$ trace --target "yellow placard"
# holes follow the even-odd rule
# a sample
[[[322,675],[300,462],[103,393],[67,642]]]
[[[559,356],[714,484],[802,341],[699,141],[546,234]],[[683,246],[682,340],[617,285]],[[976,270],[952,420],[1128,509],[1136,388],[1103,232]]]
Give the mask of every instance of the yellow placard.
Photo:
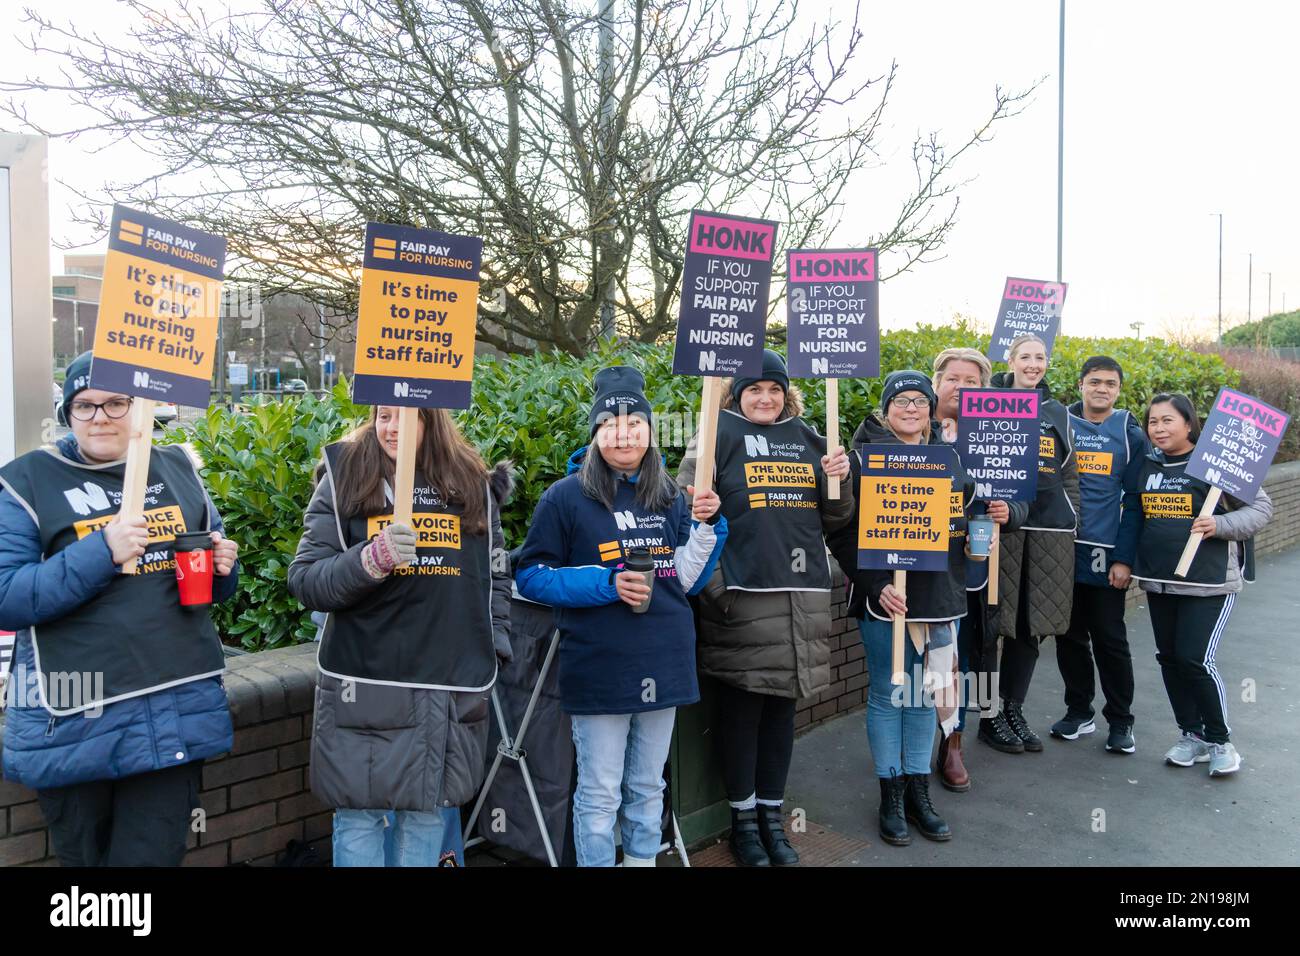
[[[449,514],[417,513],[412,516],[412,528],[417,532],[417,548],[434,548],[461,549],[461,528],[459,516]],[[389,514],[367,518],[367,535],[372,538],[393,522],[393,516]]]
[[[1056,448],[1055,437],[1050,435],[1040,435],[1040,447],[1039,454],[1041,459],[1054,458],[1056,453]]]
[[[478,282],[369,268],[363,270],[357,331],[356,374],[388,377],[468,381],[472,379],[476,326]],[[392,258],[377,246],[383,239],[375,238],[374,257]]]
[[[149,541],[173,540],[177,534],[187,533],[187,528],[180,505],[171,505],[144,511]],[[103,528],[111,522],[117,515],[113,513],[76,522],[73,526],[79,540],[88,535]]]
[[[860,480],[859,499],[861,504],[858,538],[858,550],[892,549],[914,551],[947,551],[952,502],[951,478],[907,478],[863,476]]]
[[[784,462],[761,461],[744,463],[744,471],[747,488],[764,487],[816,487],[815,475],[812,465],[804,462]]]
[[[1189,518],[1193,517],[1192,497],[1190,493],[1143,493],[1141,497],[1144,516],[1150,518]]]

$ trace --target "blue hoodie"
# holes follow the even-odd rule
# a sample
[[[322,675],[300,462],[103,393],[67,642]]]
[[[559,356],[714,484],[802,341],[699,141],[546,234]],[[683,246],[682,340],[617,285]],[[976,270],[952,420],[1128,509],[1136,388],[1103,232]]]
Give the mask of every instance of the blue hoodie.
[[[582,448],[569,459],[568,475],[548,488],[539,501],[516,565],[516,585],[523,598],[555,607],[560,634],[560,686],[564,709],[571,714],[625,714],[684,705],[699,699],[694,656],[694,622],[687,596],[702,590],[715,569],[727,536],[726,520],[719,515],[715,524],[693,521],[685,494],[679,491],[666,512],[648,512],[636,502],[636,475],[618,479],[613,511],[583,492],[577,472],[588,449]],[[622,566],[626,548],[648,546],[656,559],[656,581],[648,611],[638,615],[619,598],[613,580]]]

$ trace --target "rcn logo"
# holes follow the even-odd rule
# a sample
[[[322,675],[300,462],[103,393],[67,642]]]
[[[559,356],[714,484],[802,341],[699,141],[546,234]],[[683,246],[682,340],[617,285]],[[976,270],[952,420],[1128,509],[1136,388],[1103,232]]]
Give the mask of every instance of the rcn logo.
[[[823,358],[813,358],[811,361],[811,370],[813,375],[824,375],[829,373],[829,359]]]
[[[150,388],[150,377],[148,371],[140,371],[138,370],[133,372],[133,387],[142,388]]]
[[[637,525],[634,514],[629,511],[613,511],[618,530],[622,531],[637,530]]]
[[[1159,473],[1153,473],[1148,477],[1145,490],[1151,491],[1161,488],[1163,475]]]
[[[699,365],[700,371],[714,371],[716,367],[716,352],[712,350],[707,351],[702,351],[699,355]]]
[[[766,436],[758,435],[750,435],[746,434],[744,438],[747,457],[764,457],[770,454],[768,442]]]
[[[1205,476],[1207,482],[1213,485],[1220,485],[1222,482],[1222,472],[1218,469],[1207,467]]]
[[[887,552],[887,564],[893,565],[897,565],[899,562],[899,555],[895,552]]]
[[[991,483],[986,483],[976,482],[975,497],[982,500],[990,500],[994,497]]]
[[[393,391],[394,397],[409,397],[410,386],[410,382],[393,382]]]
[[[91,482],[86,482],[83,487],[77,487],[63,491],[64,495],[75,512],[83,516],[88,516],[94,511],[100,511],[107,510],[110,506],[107,495],[103,488]]]

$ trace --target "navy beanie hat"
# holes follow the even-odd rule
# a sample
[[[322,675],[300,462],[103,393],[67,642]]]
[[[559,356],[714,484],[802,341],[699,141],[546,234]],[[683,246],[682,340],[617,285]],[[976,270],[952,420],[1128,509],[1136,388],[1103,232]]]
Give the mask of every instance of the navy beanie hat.
[[[746,388],[761,381],[773,381],[780,385],[783,390],[788,393],[790,385],[786,362],[780,354],[770,349],[764,349],[763,353],[762,374],[756,377],[734,379],[732,386],[732,398],[738,406],[741,395]]]
[[[589,434],[593,434],[608,418],[633,414],[643,416],[648,424],[652,422],[651,406],[644,393],[645,382],[641,371],[629,366],[615,366],[603,369],[596,374],[594,381],[596,394],[589,415]]]
[[[68,421],[68,409],[74,397],[80,392],[90,387],[90,370],[93,356],[91,351],[86,351],[72,360],[67,367],[63,391],[62,409],[65,421]]]
[[[880,396],[880,407],[882,411],[888,408],[893,398],[904,391],[917,391],[926,396],[929,402],[931,415],[933,415],[937,407],[937,399],[930,378],[922,372],[915,370],[900,370],[889,374],[885,379]]]

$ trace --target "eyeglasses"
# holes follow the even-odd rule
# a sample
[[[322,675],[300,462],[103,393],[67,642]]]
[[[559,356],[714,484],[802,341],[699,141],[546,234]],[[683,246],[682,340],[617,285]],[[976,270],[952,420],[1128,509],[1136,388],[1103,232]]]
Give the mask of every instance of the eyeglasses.
[[[74,401],[71,405],[69,410],[71,417],[79,421],[88,422],[93,420],[99,410],[103,409],[106,417],[111,420],[121,419],[129,412],[132,402],[131,398],[115,398],[103,403],[94,403],[86,401]]]
[[[929,399],[924,396],[910,398],[903,396],[895,396],[890,403],[894,408],[904,409],[912,407],[920,408],[929,405]]]

